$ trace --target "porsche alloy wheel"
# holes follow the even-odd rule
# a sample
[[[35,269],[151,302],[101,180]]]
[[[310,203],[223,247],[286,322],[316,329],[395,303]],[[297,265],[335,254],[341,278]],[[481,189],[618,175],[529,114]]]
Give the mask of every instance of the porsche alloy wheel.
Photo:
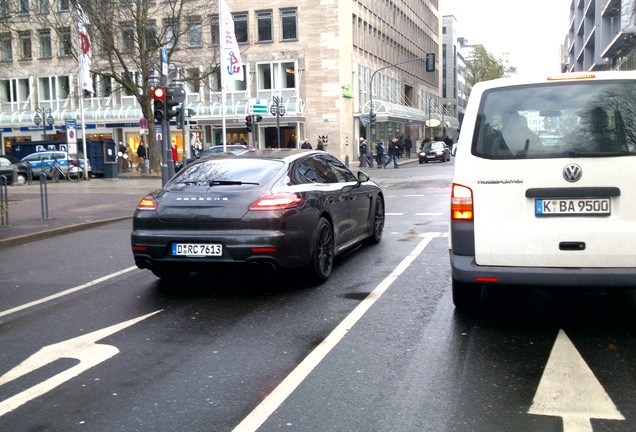
[[[326,219],[321,217],[318,223],[317,229],[317,233],[313,247],[311,260],[309,266],[315,280],[320,283],[326,282],[332,271],[335,252],[334,251],[334,236],[332,227]]]

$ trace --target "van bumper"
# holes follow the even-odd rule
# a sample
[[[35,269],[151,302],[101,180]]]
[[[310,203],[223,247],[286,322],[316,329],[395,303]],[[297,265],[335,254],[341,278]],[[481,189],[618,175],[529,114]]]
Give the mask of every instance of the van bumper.
[[[636,288],[636,268],[559,268],[537,267],[508,267],[480,266],[476,264],[474,256],[456,255],[450,250],[450,260],[453,280],[466,283],[508,285],[570,287],[599,287]]]

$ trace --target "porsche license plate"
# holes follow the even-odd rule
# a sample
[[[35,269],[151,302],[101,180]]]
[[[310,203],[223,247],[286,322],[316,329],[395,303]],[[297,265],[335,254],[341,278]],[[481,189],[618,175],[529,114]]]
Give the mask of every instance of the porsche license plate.
[[[172,255],[175,256],[207,257],[214,256],[222,256],[222,244],[209,244],[187,243],[172,243]]]
[[[608,198],[600,198],[596,199],[535,199],[535,216],[557,216],[580,215],[593,215],[603,216],[611,214],[611,200]]]

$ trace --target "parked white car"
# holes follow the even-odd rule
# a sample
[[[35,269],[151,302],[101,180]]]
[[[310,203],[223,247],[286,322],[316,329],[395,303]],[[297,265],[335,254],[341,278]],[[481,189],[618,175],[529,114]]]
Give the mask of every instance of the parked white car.
[[[69,163],[75,165],[79,164],[80,167],[84,168],[84,155],[80,153],[74,154],[70,154],[64,151],[43,151],[30,154],[22,158],[21,162],[29,162],[33,170],[33,176],[38,178],[44,168],[47,174],[53,166],[55,160],[64,171],[68,167]],[[88,164],[88,173],[92,171],[89,160],[87,160]]]

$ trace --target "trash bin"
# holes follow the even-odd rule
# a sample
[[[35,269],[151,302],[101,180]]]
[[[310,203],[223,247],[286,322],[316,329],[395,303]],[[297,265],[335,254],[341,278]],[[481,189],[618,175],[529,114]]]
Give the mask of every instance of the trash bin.
[[[118,166],[117,162],[104,162],[104,178],[107,180],[113,180],[118,178]]]

